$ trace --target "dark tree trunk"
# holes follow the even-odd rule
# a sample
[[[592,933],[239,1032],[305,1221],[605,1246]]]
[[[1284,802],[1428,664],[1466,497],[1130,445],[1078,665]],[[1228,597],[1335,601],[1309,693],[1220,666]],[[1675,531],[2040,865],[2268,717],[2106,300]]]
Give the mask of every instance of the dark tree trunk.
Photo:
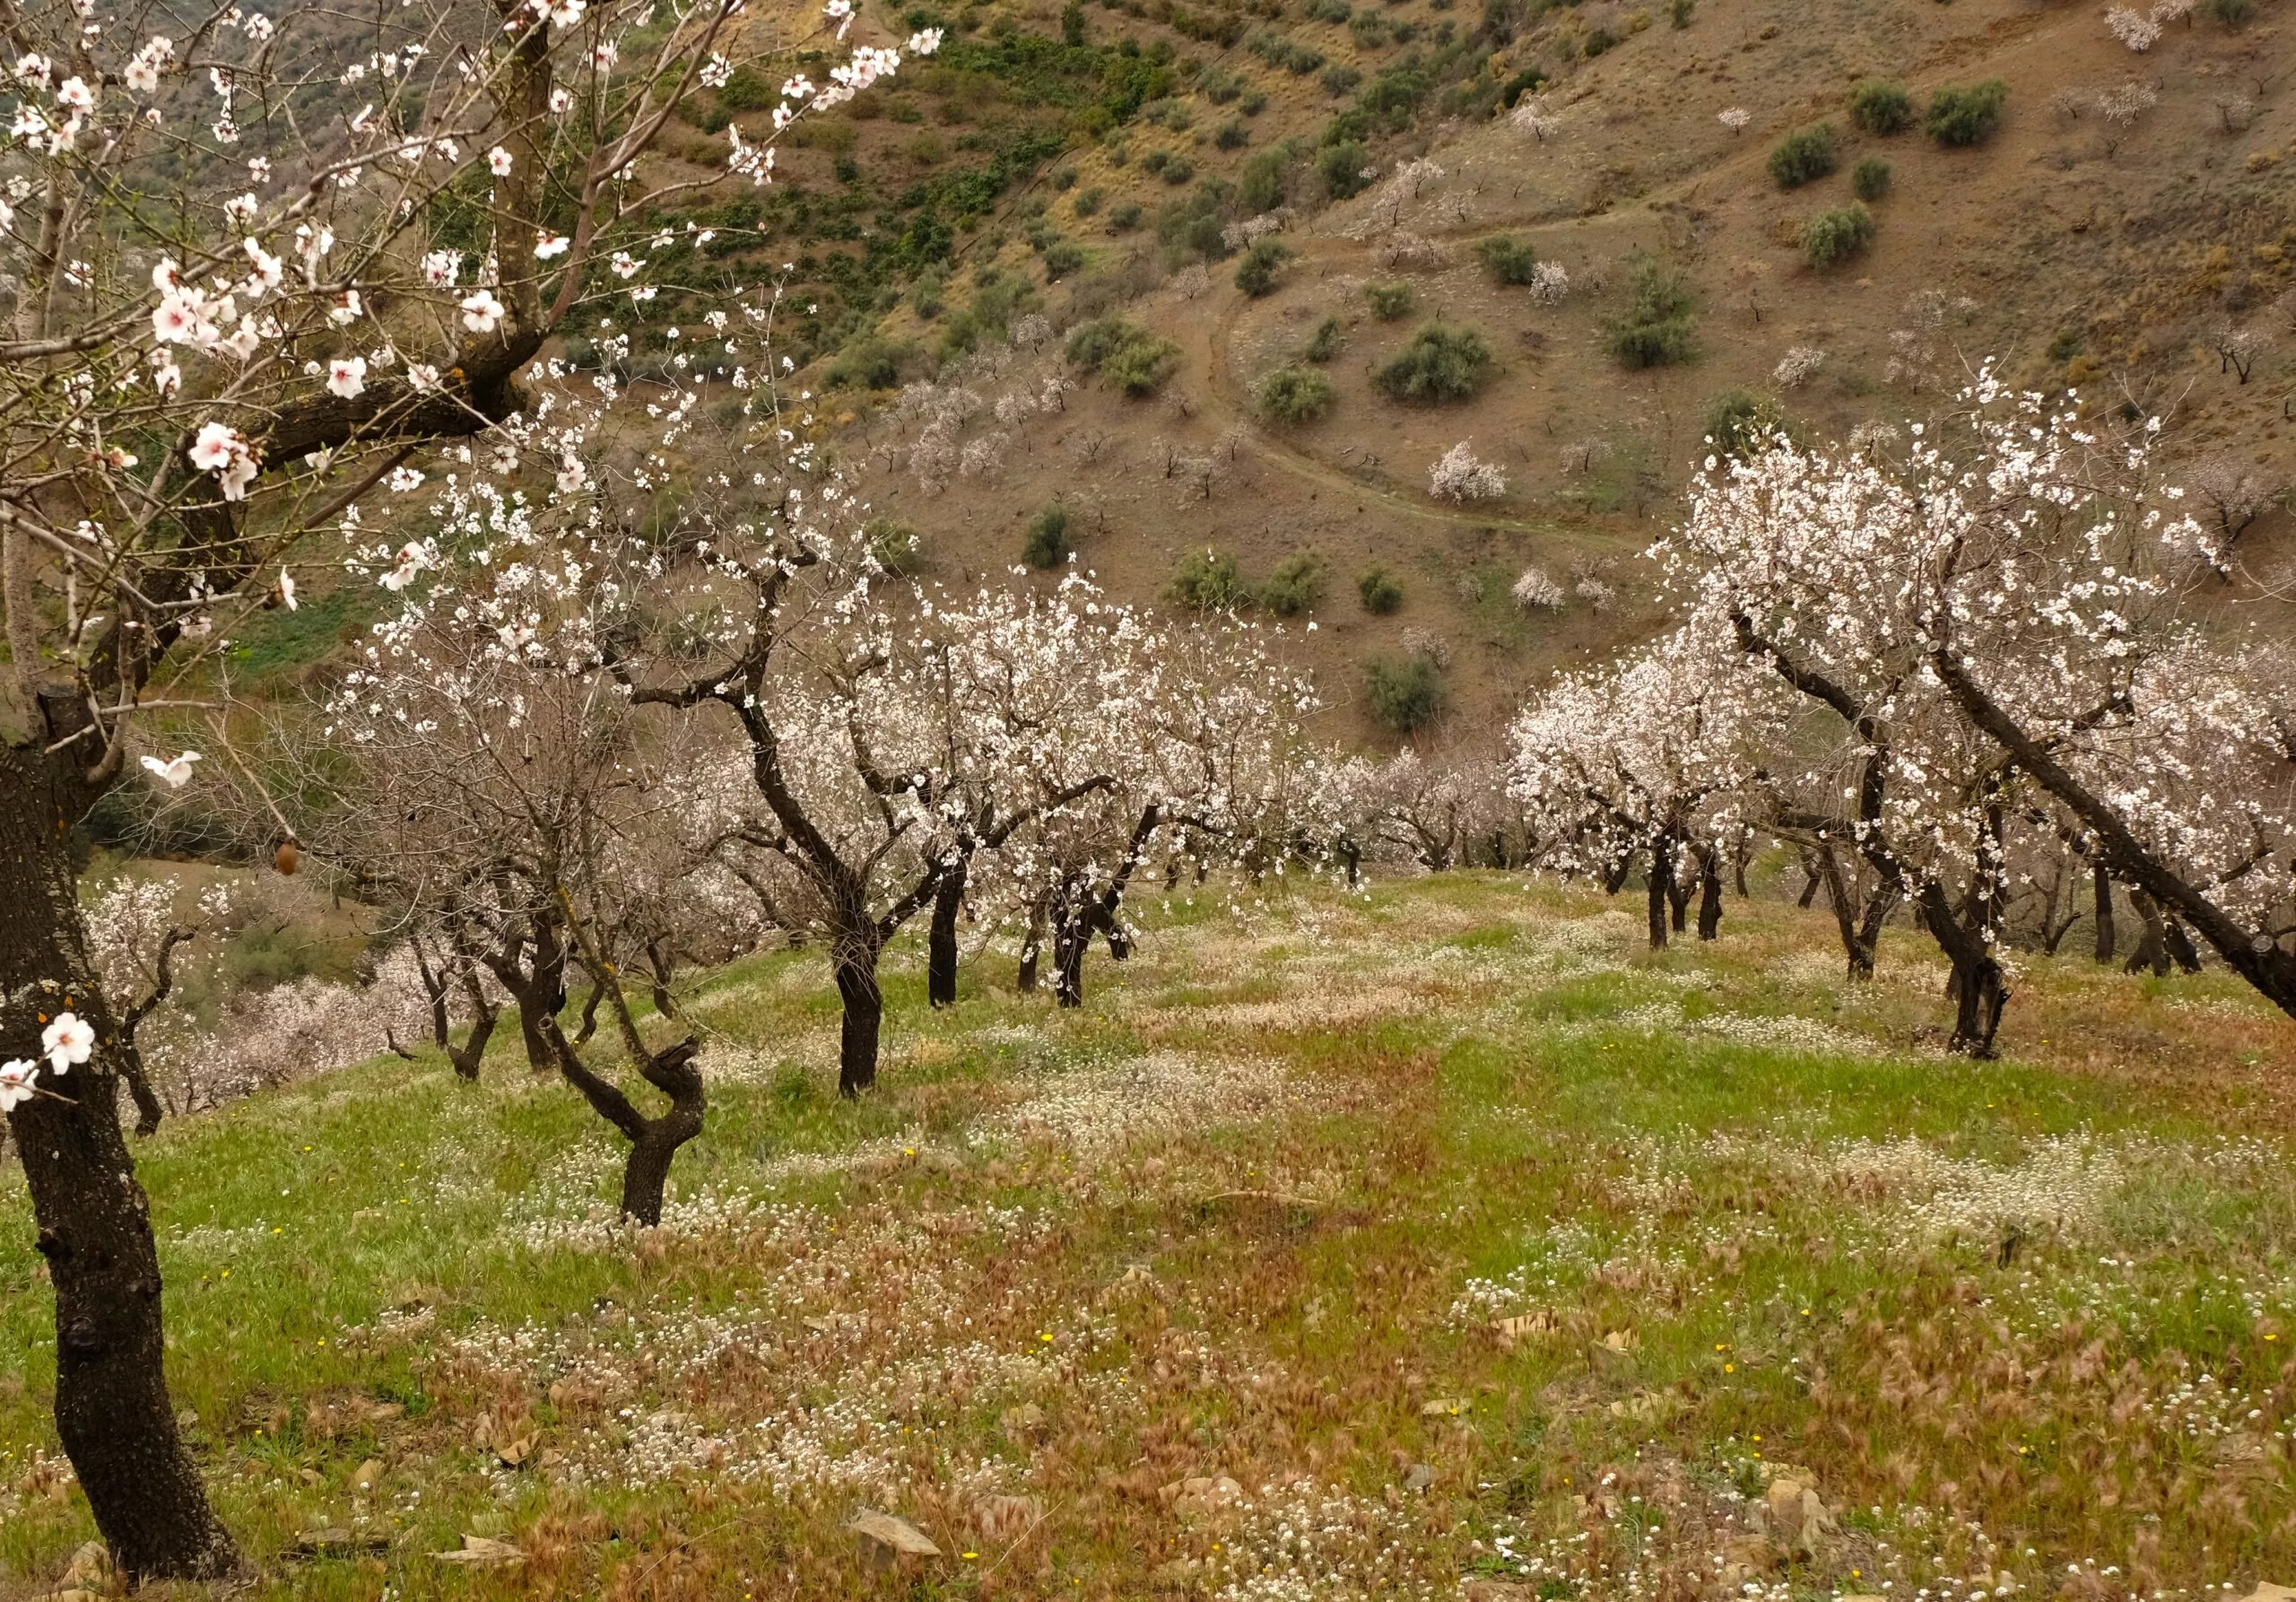
[[[1662,950],[1667,947],[1673,884],[1673,866],[1674,848],[1671,840],[1663,839],[1652,848],[1648,875],[1648,932],[1650,949]]]
[[[1806,910],[1813,905],[1822,880],[1812,853],[1805,851],[1802,853],[1802,866],[1805,875],[1805,884],[1799,894],[1796,906]]]
[[[1918,901],[1923,922],[1952,962],[1947,996],[1957,1004],[1956,1025],[1948,1044],[1951,1050],[1980,1058],[1996,1057],[1996,1035],[2011,991],[1982,926],[1967,923],[1958,917],[1943,890],[1933,884],[1923,887]]]
[[[1029,925],[1022,944],[1016,979],[1017,988],[1023,994],[1034,994],[1038,988],[1039,968],[1047,920],[1043,903],[1039,901],[1031,907]]]
[[[966,890],[968,864],[961,858],[947,867],[935,891],[929,929],[927,977],[929,1004],[936,1009],[953,1006],[957,1000],[959,967],[958,924]]]
[[[701,1132],[706,1112],[706,1087],[694,1062],[700,1044],[691,1035],[661,1052],[633,1052],[639,1073],[650,1084],[671,1098],[669,1110],[653,1118],[643,1115],[617,1085],[589,1069],[563,1034],[553,1014],[544,1020],[542,1029],[561,1075],[581,1093],[597,1113],[618,1128],[632,1143],[626,1162],[621,1211],[627,1217],[649,1228],[659,1224],[669,1172],[677,1151]]]
[[[2169,956],[2181,971],[2187,973],[2196,973],[2201,971],[2202,963],[2198,950],[2183,927],[2174,917],[2165,919],[2164,942]]]
[[[1900,901],[1900,891],[1887,877],[1879,877],[1860,914],[1853,910],[1851,894],[1830,841],[1820,845],[1816,858],[1845,953],[1848,979],[1857,983],[1873,979],[1880,933]]]
[[[1701,941],[1717,940],[1723,916],[1723,885],[1719,872],[1718,849],[1709,848],[1700,854],[1700,892],[1697,934]]]
[[[2095,927],[2094,958],[2099,963],[2109,964],[2115,960],[2117,937],[2111,879],[2104,865],[2099,862],[2092,869],[2093,918]]]
[[[2139,916],[2143,931],[2137,946],[2126,964],[2126,971],[2133,974],[2148,969],[2157,977],[2165,977],[2169,971],[2170,961],[2164,919],[2156,901],[2146,892],[2132,889],[2129,894],[2130,904]]]
[[[1074,916],[1060,919],[1054,930],[1055,997],[1059,1007],[1080,1007],[1083,1000],[1083,971],[1084,958],[1090,948],[1093,932],[1086,921]]]
[[[56,1429],[117,1568],[131,1580],[220,1578],[238,1567],[235,1545],[209,1505],[198,1472],[181,1441],[164,1378],[161,1283],[147,1206],[118,1120],[118,1036],[86,953],[67,833],[86,805],[58,793],[48,762],[35,751],[0,745],[0,878],[10,889],[0,907],[0,1056],[37,1059],[44,1022],[68,1009],[97,1031],[96,1055],[61,1075],[41,1067],[39,1093],[8,1114],[56,1300]]]
[[[459,1047],[448,1043],[446,1050],[455,1072],[462,1078],[474,1083],[479,1079],[484,1051],[497,1023],[499,1010],[487,997],[474,973],[465,973],[465,992],[474,1010],[473,1023],[467,1037]]]
[[[873,1088],[876,1074],[883,1002],[876,975],[879,950],[872,939],[846,937],[838,942],[833,971],[842,1006],[839,1060],[839,1094],[852,1099]]]

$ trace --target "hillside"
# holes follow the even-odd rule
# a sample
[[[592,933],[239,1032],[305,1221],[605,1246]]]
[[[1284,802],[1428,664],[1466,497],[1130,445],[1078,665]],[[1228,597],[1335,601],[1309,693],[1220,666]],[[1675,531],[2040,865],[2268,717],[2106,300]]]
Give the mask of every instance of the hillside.
[[[1445,661],[1453,715],[1437,734],[1466,743],[1549,669],[1648,631],[1655,605],[1640,555],[1692,473],[1720,397],[1822,440],[1921,417],[1988,357],[2013,381],[2163,419],[2181,464],[2276,492],[2289,482],[2291,153],[2284,4],[2204,6],[2168,23],[2142,55],[2118,42],[2094,7],[2004,0],[1793,6],[1765,0],[1705,0],[1678,8],[1491,4],[1480,17],[1422,0],[1384,5],[1327,0],[1300,15],[1234,17],[1235,42],[1187,36],[1203,22],[1176,8],[975,7],[964,13],[1014,60],[1068,26],[1115,59],[1155,64],[1159,93],[1112,127],[1103,103],[1067,119],[1064,150],[1035,161],[907,300],[860,322],[813,376],[840,386],[841,443],[885,513],[919,527],[934,576],[961,584],[1015,564],[1031,519],[1058,506],[1079,558],[1126,599],[1163,596],[1188,553],[1216,547],[1248,593],[1305,553],[1321,574],[1294,642],[1344,703],[1372,655],[1431,651]],[[1407,405],[1379,393],[1372,375],[1432,320],[1479,334],[1492,359],[1467,399]],[[1111,311],[1178,347],[1152,396],[1132,398],[1062,356],[1071,329]],[[1610,348],[1646,257],[1688,300],[1688,359],[1631,370]],[[1885,161],[1870,242],[1826,268],[1808,264],[1804,225],[1848,205],[1864,161]],[[1921,118],[1935,92],[2001,83],[1998,126],[1963,148],[1926,135]],[[1505,473],[1502,498],[1452,506],[1430,497],[1429,468],[1459,441]],[[905,135],[871,108],[839,161],[929,167],[939,135]],[[1274,422],[1257,403],[1269,372],[1306,366],[1329,380],[1328,410],[1312,422]],[[1236,231],[1257,213],[1289,254],[1259,296],[1237,288]],[[1830,172],[1784,189],[1770,170],[1780,141],[1823,123],[1834,133]],[[1568,274],[1560,298],[1500,281],[1477,248],[1506,240]],[[2257,588],[2279,589],[2288,517],[2269,502],[2243,539]],[[1912,125],[1888,135],[1862,130],[1849,111],[1854,85],[1902,83]],[[960,118],[961,83],[926,74],[894,117]],[[1401,586],[1399,610],[1367,614],[1356,580],[1377,564]],[[1509,593],[1526,566],[1555,580],[1554,604],[1522,607]],[[1371,289],[1405,292],[1407,309],[1376,317]],[[1045,380],[1064,371],[1080,387],[1042,410]],[[1363,152],[1362,177],[1329,159],[1337,146]],[[1376,737],[1368,717],[1343,713],[1344,733]]]
[[[168,1124],[140,1153],[167,1274],[171,1383],[219,1504],[261,1572],[248,1596],[1363,1598],[2237,1596],[2296,1565],[2287,1026],[2221,972],[2154,985],[2068,959],[2024,962],[2004,1062],[1938,1057],[1939,965],[1894,939],[1873,988],[1847,988],[1819,915],[1734,899],[1720,942],[1651,953],[1618,905],[1492,876],[1445,875],[1285,899],[1241,918],[1174,904],[1077,1013],[1012,993],[1009,947],[972,964],[955,1010],[927,1012],[914,949],[894,953],[892,1054],[879,1096],[846,1105],[831,1097],[835,1001],[816,956],[769,953],[709,979],[692,1003],[708,1027],[709,1129],[679,1160],[664,1227],[639,1232],[612,1222],[617,1147],[562,1084],[534,1076],[500,1038],[478,1084],[389,1058]],[[0,1204],[0,1586],[42,1592],[91,1528],[49,1434],[48,1311],[26,1201],[13,1187]],[[912,1521],[941,1551],[878,1579],[843,1526],[865,1507]]]

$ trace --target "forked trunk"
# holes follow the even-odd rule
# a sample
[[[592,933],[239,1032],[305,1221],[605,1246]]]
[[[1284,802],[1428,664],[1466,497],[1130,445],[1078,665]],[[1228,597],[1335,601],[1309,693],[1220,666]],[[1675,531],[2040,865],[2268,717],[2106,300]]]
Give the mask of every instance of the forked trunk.
[[[1718,852],[1709,849],[1701,855],[1700,892],[1698,922],[1698,936],[1702,941],[1717,940],[1723,916],[1723,885],[1719,872]]]
[[[2125,965],[2126,972],[2135,973],[2148,970],[2157,977],[2165,977],[2170,969],[2165,920],[2156,901],[2147,892],[2131,888],[2129,902],[2140,918],[2143,931],[2137,946]]]
[[[957,998],[959,960],[958,925],[966,890],[968,865],[960,858],[946,869],[935,890],[929,930],[927,975],[929,1005],[936,1008],[953,1006]]]
[[[1648,876],[1648,931],[1649,947],[1654,950],[1665,950],[1668,941],[1673,882],[1673,846],[1671,840],[1662,840],[1652,849]]]
[[[0,905],[0,1056],[39,1058],[44,1023],[69,1009],[96,1029],[97,1054],[61,1075],[41,1067],[40,1093],[9,1113],[55,1297],[57,1432],[117,1566],[129,1580],[220,1578],[238,1567],[233,1541],[210,1507],[196,1467],[183,1446],[164,1379],[161,1276],[147,1206],[118,1119],[116,1024],[93,980],[79,913],[67,831],[81,810],[55,794],[47,763],[38,753],[0,746],[0,876],[12,889]]]
[[[879,951],[873,942],[848,939],[839,944],[833,971],[842,1006],[839,1061],[839,1095],[853,1099],[874,1087],[877,1067],[883,1001],[876,975]]]
[[[473,1082],[479,1080],[482,1060],[498,1020],[499,1009],[488,999],[474,977],[468,984],[467,992],[474,1006],[474,1019],[469,1032],[460,1046],[448,1046],[448,1055],[455,1072],[462,1078]]]
[[[2094,958],[2100,963],[2109,964],[2115,960],[2117,938],[2111,880],[2104,866],[2100,862],[2092,869],[2093,890]]]
[[[1956,916],[1950,900],[1937,885],[1924,885],[1917,903],[1922,920],[1952,963],[1947,992],[1957,1006],[1956,1022],[1948,1049],[1983,1059],[1996,1057],[1996,1037],[2010,992],[2004,970],[1993,953],[1993,946],[1981,923],[1967,922]]]

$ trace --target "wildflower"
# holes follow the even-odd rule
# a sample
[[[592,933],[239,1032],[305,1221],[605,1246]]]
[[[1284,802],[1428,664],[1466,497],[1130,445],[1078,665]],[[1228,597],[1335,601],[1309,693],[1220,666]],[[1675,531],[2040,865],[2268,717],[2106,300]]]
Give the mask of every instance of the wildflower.
[[[43,1032],[40,1044],[52,1070],[60,1075],[74,1066],[84,1063],[91,1058],[96,1033],[91,1025],[69,1011],[58,1014]]]

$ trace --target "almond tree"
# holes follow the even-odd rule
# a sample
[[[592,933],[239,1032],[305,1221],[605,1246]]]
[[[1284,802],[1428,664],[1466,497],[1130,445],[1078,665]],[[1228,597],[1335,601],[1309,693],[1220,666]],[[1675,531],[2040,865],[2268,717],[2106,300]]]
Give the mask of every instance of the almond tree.
[[[1690,518],[1661,549],[1702,633],[1726,640],[1798,696],[1802,711],[1790,738],[1775,744],[1769,776],[1773,818],[1806,838],[1853,848],[1873,872],[1887,901],[1908,903],[1949,958],[1957,1014],[1952,1049],[1989,1056],[2009,988],[1998,951],[2008,891],[2009,831],[2022,818],[2019,771],[1968,731],[1927,666],[1921,622],[1935,597],[1935,574],[1912,553],[1931,503],[1890,463],[1858,454],[1829,458],[1779,438],[1745,461],[1710,461],[1693,488]]]
[[[641,0],[420,0],[361,19],[326,6],[176,13],[52,1],[7,13],[14,116],[0,162],[0,243],[15,291],[13,326],[0,345],[0,588],[10,666],[0,677],[0,862],[19,891],[0,919],[0,1042],[14,1132],[57,1302],[57,1432],[120,1570],[131,1580],[222,1575],[238,1561],[180,1441],[162,1374],[160,1279],[147,1209],[116,1114],[123,1022],[98,981],[81,927],[68,846],[71,826],[135,771],[139,715],[202,697],[204,669],[245,605],[293,594],[283,562],[313,530],[333,527],[427,444],[495,431],[527,404],[516,381],[555,330],[600,292],[648,293],[592,271],[649,207],[690,179],[653,180],[647,151],[689,91],[732,72],[734,0],[711,0],[665,17]],[[774,122],[858,90],[899,65],[894,52],[864,46],[822,86],[792,79]],[[772,152],[731,133],[733,175],[763,182]],[[155,755],[160,782],[187,782],[195,753]],[[830,0],[831,29],[849,26],[850,0]]]
[[[1596,877],[1615,893],[1639,862],[1646,874],[1649,944],[1660,950],[1683,924],[1692,885],[1700,892],[1699,937],[1716,938],[1722,916],[1721,863],[1727,849],[1744,833],[1746,797],[1756,775],[1756,744],[1779,720],[1770,696],[1709,641],[1686,631],[1668,637],[1615,669],[1558,679],[1524,710],[1511,728],[1513,796],[1526,809],[1549,865]]]

